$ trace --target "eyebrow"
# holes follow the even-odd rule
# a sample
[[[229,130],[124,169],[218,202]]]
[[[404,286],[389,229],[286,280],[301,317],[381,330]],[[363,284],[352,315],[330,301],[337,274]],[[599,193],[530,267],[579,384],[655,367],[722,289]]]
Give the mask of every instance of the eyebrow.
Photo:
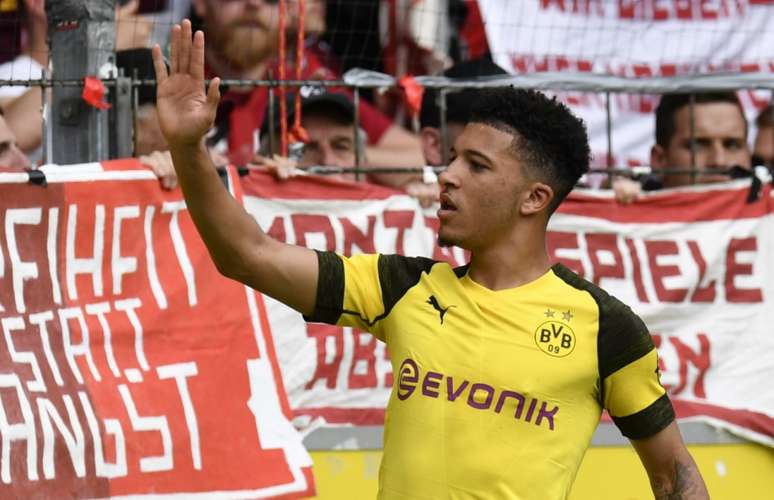
[[[468,149],[465,152],[466,155],[475,159],[482,160],[489,164],[493,164],[493,160],[482,152],[475,150]]]

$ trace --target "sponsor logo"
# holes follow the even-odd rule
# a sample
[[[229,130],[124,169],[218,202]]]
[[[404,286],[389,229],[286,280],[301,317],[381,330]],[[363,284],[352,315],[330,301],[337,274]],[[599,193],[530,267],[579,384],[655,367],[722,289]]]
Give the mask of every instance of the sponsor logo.
[[[450,305],[445,308],[441,307],[438,301],[434,295],[431,295],[426,302],[426,303],[431,305],[439,314],[440,318],[440,323],[443,324],[444,320],[444,316],[446,315],[450,308],[455,307],[454,305]]]
[[[397,396],[400,401],[405,401],[416,393],[418,397],[445,399],[449,402],[466,405],[474,410],[483,411],[492,411],[497,414],[513,415],[513,419],[548,428],[552,432],[555,428],[555,421],[559,407],[521,393],[509,390],[499,390],[492,386],[483,382],[475,382],[434,371],[429,370],[422,374],[417,363],[412,358],[405,358],[401,365],[398,373]]]

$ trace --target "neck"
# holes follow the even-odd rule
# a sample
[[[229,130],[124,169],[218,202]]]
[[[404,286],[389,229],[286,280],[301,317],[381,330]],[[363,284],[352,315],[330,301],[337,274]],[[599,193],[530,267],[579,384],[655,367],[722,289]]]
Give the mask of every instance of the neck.
[[[541,228],[533,224],[532,227],[520,228],[514,231],[502,241],[472,250],[469,271],[470,278],[479,284],[491,290],[500,290],[518,287],[535,280],[547,272],[550,266],[548,255],[546,249],[546,238],[545,225]]]

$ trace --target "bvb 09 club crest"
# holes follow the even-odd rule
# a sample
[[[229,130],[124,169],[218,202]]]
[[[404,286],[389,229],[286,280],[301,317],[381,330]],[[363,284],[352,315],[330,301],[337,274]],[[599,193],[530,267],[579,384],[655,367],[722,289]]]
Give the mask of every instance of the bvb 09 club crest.
[[[574,333],[568,325],[562,322],[554,320],[548,320],[536,328],[534,336],[536,345],[545,353],[554,357],[564,357],[570,354],[574,350],[576,343],[576,338]]]

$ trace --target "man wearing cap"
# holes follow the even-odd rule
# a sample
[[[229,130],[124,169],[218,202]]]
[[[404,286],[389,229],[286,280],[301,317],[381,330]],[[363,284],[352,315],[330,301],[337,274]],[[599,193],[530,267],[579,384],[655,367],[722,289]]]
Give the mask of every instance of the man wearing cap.
[[[356,140],[364,141],[361,133],[355,134],[354,128],[354,107],[349,97],[341,93],[327,91],[321,87],[301,87],[301,115],[302,125],[310,140],[296,153],[291,153],[298,167],[323,166],[346,168],[353,168],[356,164]],[[294,175],[294,161],[286,161],[278,156],[280,140],[280,127],[279,106],[275,105],[273,124],[269,119],[269,113],[265,114],[262,126],[260,155],[256,157],[257,162],[265,166],[278,177],[283,179]],[[289,128],[295,117],[295,108],[293,96],[289,96],[287,102],[287,121]],[[354,179],[354,175],[341,173],[334,176],[343,179]]]

